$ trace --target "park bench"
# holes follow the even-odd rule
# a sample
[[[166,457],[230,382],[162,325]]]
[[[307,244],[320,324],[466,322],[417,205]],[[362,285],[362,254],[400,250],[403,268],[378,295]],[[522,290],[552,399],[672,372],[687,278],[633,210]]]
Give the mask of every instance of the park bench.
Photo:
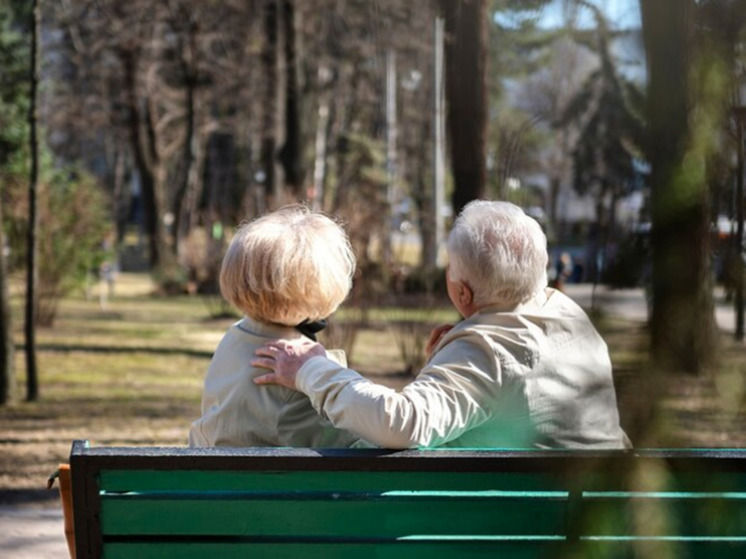
[[[201,449],[154,447],[95,447],[84,441],[74,441],[70,458],[77,558],[227,558],[352,558],[571,557],[746,558],[746,450],[526,451],[472,450],[320,450],[283,448]]]

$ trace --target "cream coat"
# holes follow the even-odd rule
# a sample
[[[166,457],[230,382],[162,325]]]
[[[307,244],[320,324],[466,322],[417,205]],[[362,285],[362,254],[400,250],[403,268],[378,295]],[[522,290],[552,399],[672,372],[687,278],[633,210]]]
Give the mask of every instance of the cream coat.
[[[260,323],[246,317],[230,328],[218,346],[206,374],[202,400],[202,416],[192,424],[189,434],[189,446],[279,446],[302,447],[347,447],[357,440],[356,436],[336,428],[316,413],[307,397],[302,393],[278,386],[267,387],[255,385],[252,379],[267,372],[251,366],[254,350],[270,340],[278,338],[292,339],[302,337],[295,329]],[[332,356],[344,364],[344,352],[328,352]]]
[[[537,448],[626,448],[631,444],[620,426],[610,359],[606,345],[581,308],[562,293],[548,289],[532,300],[513,309],[487,308],[461,322],[445,335],[416,379],[399,393],[368,381],[355,372],[322,357],[314,357],[301,367],[296,380],[297,388],[309,396],[315,408],[339,428],[346,429],[379,446],[394,448],[426,447]]]

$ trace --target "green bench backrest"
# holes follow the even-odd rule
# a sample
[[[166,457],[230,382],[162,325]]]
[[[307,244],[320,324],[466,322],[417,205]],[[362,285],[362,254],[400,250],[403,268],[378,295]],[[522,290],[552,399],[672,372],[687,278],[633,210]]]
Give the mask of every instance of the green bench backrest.
[[[746,453],[661,454],[537,452],[353,451],[320,452],[300,449],[191,450],[187,449],[96,449],[77,442],[71,454],[79,557],[131,558],[304,557],[342,558],[537,557],[746,557]]]

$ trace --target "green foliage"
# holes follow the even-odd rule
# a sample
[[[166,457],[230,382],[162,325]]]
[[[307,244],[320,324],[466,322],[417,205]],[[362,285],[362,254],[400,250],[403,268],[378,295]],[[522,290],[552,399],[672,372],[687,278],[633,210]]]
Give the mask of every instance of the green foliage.
[[[610,192],[617,196],[621,195],[634,176],[633,158],[641,155],[640,147],[643,141],[644,127],[641,117],[644,98],[638,87],[618,72],[610,47],[611,33],[600,10],[591,4],[583,3],[593,12],[597,25],[591,40],[586,43],[600,57],[599,67],[590,74],[583,87],[568,105],[560,125],[576,122],[580,125],[580,136],[574,154],[574,188],[580,195],[594,191],[599,198]],[[575,38],[583,43],[589,38],[587,33],[582,33]]]
[[[71,169],[62,169],[53,172],[48,180],[46,205],[49,213],[54,215],[55,219],[51,219],[48,228],[42,225],[42,229],[51,240],[50,248],[56,259],[64,261],[56,263],[61,276],[65,276],[77,284],[81,282],[89,269],[97,269],[105,257],[103,242],[109,228],[107,202],[100,187],[91,176],[78,173]]]
[[[42,159],[42,171],[38,195],[38,271],[39,275],[37,324],[49,327],[53,323],[60,298],[84,284],[87,274],[98,269],[105,257],[104,241],[111,227],[108,212],[108,203],[100,187],[94,178],[72,167],[53,169],[48,157]],[[0,173],[6,186],[3,203],[6,209],[5,224],[11,253],[9,265],[10,269],[20,269],[25,265],[28,222],[27,172],[19,165],[20,169],[12,167]]]
[[[494,96],[499,98],[502,94],[504,79],[528,75],[540,67],[547,53],[545,49],[557,37],[558,31],[542,29],[538,26],[542,8],[549,3],[549,0],[492,0],[492,25],[490,25],[490,86]]]
[[[488,149],[490,160],[488,183],[490,195],[498,199],[506,199],[512,195],[506,183],[509,178],[532,174],[539,163],[539,156],[549,137],[537,125],[539,120],[533,112],[516,107],[507,92],[523,79],[536,73],[546,67],[557,39],[565,31],[544,29],[539,26],[542,10],[549,2],[545,0],[493,0],[490,30],[489,53],[490,124],[489,128]],[[519,204],[525,200],[516,200]]]
[[[0,166],[6,165],[17,152],[27,139],[28,133],[28,128],[26,120],[29,103],[28,96],[28,46],[24,37],[19,31],[19,26],[14,11],[8,3],[4,2],[0,4],[0,73]]]

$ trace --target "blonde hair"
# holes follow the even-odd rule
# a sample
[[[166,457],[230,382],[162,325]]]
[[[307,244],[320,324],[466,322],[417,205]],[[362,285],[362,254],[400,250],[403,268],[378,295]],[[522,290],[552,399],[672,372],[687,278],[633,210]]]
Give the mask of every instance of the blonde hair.
[[[450,278],[455,281],[464,281],[473,289],[475,303],[482,305],[501,303],[522,303],[547,286],[546,270],[548,259],[546,237],[538,222],[524,213],[522,209],[508,202],[478,200],[468,203],[456,220],[447,242],[450,265]]]
[[[226,300],[247,315],[262,322],[294,326],[308,319],[312,321],[325,318],[334,312],[350,292],[356,262],[347,236],[341,226],[328,217],[302,206],[288,206],[239,227],[226,252],[220,273],[220,289]]]

